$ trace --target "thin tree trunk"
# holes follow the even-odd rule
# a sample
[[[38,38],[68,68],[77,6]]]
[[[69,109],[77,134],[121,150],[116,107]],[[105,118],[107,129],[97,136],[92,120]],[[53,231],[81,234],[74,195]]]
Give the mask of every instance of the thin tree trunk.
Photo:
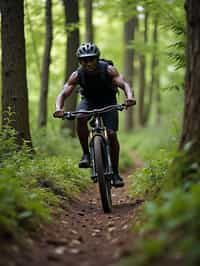
[[[161,116],[162,112],[161,107],[161,101],[160,86],[160,81],[158,75],[156,78],[156,123],[159,125],[161,121]]]
[[[128,47],[128,46],[133,39],[134,41],[134,34],[135,30],[136,18],[132,18],[130,19],[124,23],[124,42],[125,46],[124,55],[124,75],[126,79],[129,83],[131,87],[133,87],[134,63],[134,52],[133,48]],[[133,108],[128,108],[125,114],[125,131],[127,132],[133,129],[134,123],[133,112]]]
[[[65,80],[67,80],[72,72],[75,71],[78,65],[78,61],[76,57],[76,51],[79,45],[79,17],[78,10],[79,12],[78,0],[63,0],[64,8],[65,11],[67,39],[66,54],[66,69],[65,74],[66,72]],[[77,101],[77,94],[75,90],[74,90],[72,94],[69,98],[66,99],[65,104],[65,110],[71,111],[75,110]],[[69,129],[71,135],[75,137],[75,121],[71,121],[65,120],[61,128],[65,128]]]
[[[180,148],[183,150],[186,144],[190,144],[191,146],[188,152],[190,156],[199,161],[200,147],[200,92],[199,88],[200,80],[200,75],[199,71],[200,67],[200,14],[200,6],[198,0],[186,0],[187,27],[187,46],[186,57],[187,61],[186,68],[185,96],[184,114],[182,134],[180,144]]]
[[[153,40],[154,46],[152,54],[151,69],[151,80],[149,88],[149,97],[148,101],[145,106],[145,110],[144,123],[145,125],[147,123],[149,118],[152,105],[152,103],[153,95],[156,83],[156,79],[157,79],[156,75],[158,74],[157,72],[158,60],[157,53],[158,35],[158,21],[157,16],[154,20]]]
[[[51,52],[52,42],[53,37],[52,24],[52,1],[50,0],[46,0],[46,8],[45,6],[46,14],[46,33],[45,48],[43,58],[43,63],[41,76],[41,80],[40,99],[39,105],[38,126],[42,127],[46,126],[47,122],[47,113],[48,105],[47,103],[48,99],[48,95],[49,75],[49,70],[51,59],[51,55],[50,57]]]
[[[145,101],[144,103],[146,88],[146,75],[145,77],[146,69],[146,56],[143,54],[142,53],[139,57],[140,65],[139,82],[139,124],[142,126],[144,126],[145,120],[144,121],[145,111],[145,106],[144,108]],[[145,17],[144,34],[144,44],[147,44],[148,38],[147,34],[148,26],[148,15],[149,14],[145,13]]]
[[[16,140],[19,145],[22,145],[24,140],[28,141],[30,146],[32,146],[29,125],[28,102],[28,94],[26,74],[26,61],[25,48],[24,25],[24,5],[23,0],[2,0],[0,5],[1,9],[2,21],[2,54],[2,125],[6,126],[9,118],[9,125],[15,129],[17,133]],[[12,113],[10,121],[8,111],[9,107]]]
[[[85,14],[85,41],[88,42],[93,42],[93,35],[94,37],[93,28],[93,21],[92,23],[93,17],[93,10],[92,3],[93,5],[93,0],[84,0]]]

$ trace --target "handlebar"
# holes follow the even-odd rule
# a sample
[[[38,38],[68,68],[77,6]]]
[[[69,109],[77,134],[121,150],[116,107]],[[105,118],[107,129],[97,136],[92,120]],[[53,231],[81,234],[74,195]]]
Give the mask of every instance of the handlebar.
[[[118,104],[114,105],[110,105],[102,108],[90,110],[82,110],[70,112],[64,112],[63,120],[64,119],[66,119],[71,120],[78,116],[79,114],[83,114],[87,116],[92,115],[96,115],[98,114],[107,112],[115,110],[120,111],[121,111],[125,109],[127,109],[128,106],[125,104]]]

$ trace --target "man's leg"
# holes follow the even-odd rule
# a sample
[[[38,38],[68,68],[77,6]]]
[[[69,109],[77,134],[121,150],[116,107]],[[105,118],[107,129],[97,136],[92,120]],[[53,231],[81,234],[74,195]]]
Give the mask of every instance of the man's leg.
[[[88,154],[89,153],[88,144],[88,139],[89,133],[88,129],[87,122],[88,119],[85,117],[83,118],[78,118],[77,121],[77,132],[81,146],[84,154]]]
[[[89,133],[87,123],[87,118],[85,117],[81,118],[78,118],[77,121],[77,132],[81,146],[83,151],[83,155],[79,163],[79,167],[84,168],[85,168],[89,167],[90,161],[89,151],[88,144],[88,139]]]
[[[79,167],[84,168],[85,168],[89,167],[90,163],[89,149],[88,146],[88,139],[89,133],[87,124],[88,118],[83,116],[84,115],[80,115],[80,116],[77,120],[77,132],[82,149],[83,153],[83,155],[79,163]],[[76,110],[78,111],[83,110],[89,110],[89,102],[84,98],[82,98]]]
[[[113,185],[116,187],[120,187],[124,186],[124,183],[122,178],[119,174],[119,155],[120,147],[116,132],[112,130],[108,130],[108,135],[110,147],[110,151],[112,164],[113,170]]]
[[[118,172],[119,164],[119,155],[120,147],[119,142],[117,137],[117,133],[112,130],[108,130],[108,136],[110,147],[111,158],[113,170],[114,172]]]

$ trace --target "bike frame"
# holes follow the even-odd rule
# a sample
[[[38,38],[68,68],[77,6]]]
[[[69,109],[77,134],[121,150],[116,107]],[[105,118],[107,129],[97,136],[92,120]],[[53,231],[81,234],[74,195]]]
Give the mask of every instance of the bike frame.
[[[89,147],[90,153],[92,178],[94,182],[98,181],[102,204],[104,212],[108,213],[112,211],[112,203],[111,184],[112,174],[113,176],[112,164],[110,154],[109,143],[107,131],[106,127],[104,125],[102,117],[102,113],[114,110],[119,111],[123,111],[126,107],[125,103],[120,105],[116,104],[117,105],[111,105],[100,109],[96,109],[88,111],[84,110],[72,112],[65,112],[63,119],[72,119],[79,116],[80,114],[92,117],[93,120],[90,123],[91,128],[90,133]]]
[[[97,177],[95,161],[94,150],[94,139],[96,136],[100,136],[101,137],[103,141],[102,142],[104,147],[103,148],[105,163],[105,170],[104,175],[105,177],[110,179],[111,181],[111,177],[113,173],[111,160],[110,155],[110,150],[107,132],[107,130],[104,125],[103,122],[102,117],[101,115],[97,113],[98,114],[94,114],[93,118],[94,118],[95,125],[92,129],[90,133],[90,139],[89,144],[91,160],[91,171],[92,175],[91,178],[95,181],[97,181]]]
[[[110,156],[110,152],[108,139],[106,127],[105,129],[102,118],[102,113],[114,110],[122,111],[128,107],[124,104],[115,104],[117,105],[112,105],[104,107],[99,109],[89,110],[83,110],[72,112],[65,112],[64,115],[63,119],[68,119],[70,120],[75,118],[79,116],[78,115],[82,114],[87,116],[91,116],[92,115],[94,122],[95,126],[90,126],[93,128],[90,132],[90,137],[89,146],[91,155],[92,163],[92,178],[95,179],[97,175],[96,174],[95,162],[94,153],[94,146],[93,144],[95,136],[98,135],[102,137],[105,149],[104,150],[106,161],[106,172],[104,173],[107,177],[111,177],[113,173],[112,169],[112,165]]]

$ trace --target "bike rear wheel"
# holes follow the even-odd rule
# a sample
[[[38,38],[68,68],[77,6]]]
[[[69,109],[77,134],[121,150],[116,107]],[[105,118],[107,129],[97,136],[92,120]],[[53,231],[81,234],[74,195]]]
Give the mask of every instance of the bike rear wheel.
[[[111,186],[109,178],[107,178],[104,174],[104,173],[106,169],[106,160],[105,155],[106,157],[106,152],[102,137],[100,136],[95,136],[94,139],[94,151],[95,161],[96,171],[98,179],[99,188],[101,199],[103,209],[105,213],[110,213],[112,210],[112,205],[111,190]]]

